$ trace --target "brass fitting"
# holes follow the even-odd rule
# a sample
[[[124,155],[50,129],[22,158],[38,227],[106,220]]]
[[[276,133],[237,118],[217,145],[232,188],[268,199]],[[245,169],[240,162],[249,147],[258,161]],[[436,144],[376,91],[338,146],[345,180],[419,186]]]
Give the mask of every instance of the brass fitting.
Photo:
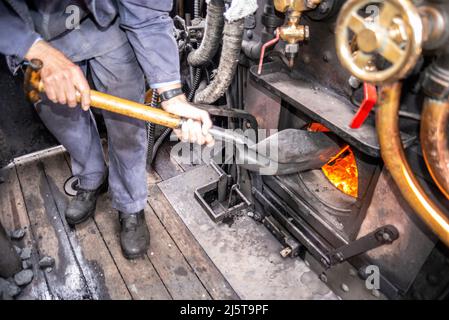
[[[294,44],[309,39],[309,27],[306,25],[300,25],[299,23],[301,16],[300,12],[298,15],[292,15],[294,14],[289,15],[288,20],[286,24],[280,28],[280,38],[290,44]]]
[[[309,39],[309,26],[300,24],[302,12],[315,8],[322,0],[274,0],[274,4],[277,11],[287,13],[287,22],[281,27],[279,29],[280,38],[286,42],[285,54],[289,62],[289,66],[292,67],[299,50],[299,42],[301,42]]]
[[[286,12],[290,10],[292,11],[301,12],[316,8],[321,2],[321,0],[274,0],[274,5],[277,11],[285,13]]]

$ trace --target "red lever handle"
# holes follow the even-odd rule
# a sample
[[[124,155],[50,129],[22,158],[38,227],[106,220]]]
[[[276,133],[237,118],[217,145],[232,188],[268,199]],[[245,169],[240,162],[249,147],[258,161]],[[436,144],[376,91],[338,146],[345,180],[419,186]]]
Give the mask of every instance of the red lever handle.
[[[364,97],[357,112],[353,118],[350,125],[351,128],[354,129],[360,128],[365,121],[374,106],[377,102],[377,93],[376,86],[368,83],[364,82],[363,87],[364,93]]]

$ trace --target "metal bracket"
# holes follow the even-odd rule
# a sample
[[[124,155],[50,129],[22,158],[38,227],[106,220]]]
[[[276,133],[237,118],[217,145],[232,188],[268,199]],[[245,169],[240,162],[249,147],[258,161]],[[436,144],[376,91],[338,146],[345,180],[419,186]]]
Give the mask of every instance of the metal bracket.
[[[232,184],[232,177],[225,172],[215,162],[211,161],[210,166],[218,173],[218,178],[210,183],[195,190],[195,197],[204,210],[205,210],[212,220],[217,223],[230,216],[247,208],[252,204],[244,195],[240,190],[238,184]]]
[[[381,227],[370,233],[346,245],[340,247],[328,253],[329,265],[330,266],[340,263],[350,258],[386,244],[390,244],[399,238],[399,233],[395,226],[391,225],[387,225]]]

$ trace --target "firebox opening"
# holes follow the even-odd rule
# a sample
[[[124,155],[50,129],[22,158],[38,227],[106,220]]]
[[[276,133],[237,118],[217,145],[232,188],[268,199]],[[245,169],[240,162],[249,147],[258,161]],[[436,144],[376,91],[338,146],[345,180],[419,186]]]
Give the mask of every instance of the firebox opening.
[[[357,199],[358,191],[358,172],[356,160],[354,154],[349,145],[346,145],[321,168],[323,173],[331,183],[331,184],[344,193]],[[313,131],[326,132],[330,132],[330,130],[321,124],[317,123],[310,123],[307,130]]]

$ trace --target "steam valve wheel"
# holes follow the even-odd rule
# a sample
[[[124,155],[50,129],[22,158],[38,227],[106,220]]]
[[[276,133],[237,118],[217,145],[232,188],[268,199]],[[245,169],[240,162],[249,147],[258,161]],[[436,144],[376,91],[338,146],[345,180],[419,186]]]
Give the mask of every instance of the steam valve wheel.
[[[363,81],[378,84],[392,83],[405,77],[414,67],[421,53],[422,47],[422,22],[417,9],[409,0],[348,0],[342,8],[337,21],[336,34],[336,42],[337,54],[342,65],[356,77]]]

